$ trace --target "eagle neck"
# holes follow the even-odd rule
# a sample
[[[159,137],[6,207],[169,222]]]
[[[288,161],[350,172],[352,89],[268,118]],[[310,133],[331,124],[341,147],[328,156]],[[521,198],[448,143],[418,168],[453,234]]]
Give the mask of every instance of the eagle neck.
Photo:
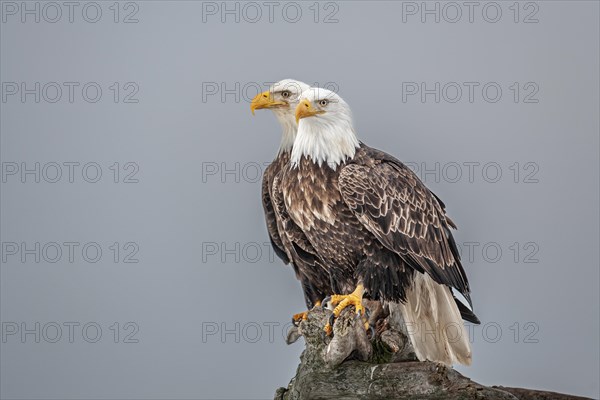
[[[281,125],[282,129],[282,134],[278,154],[288,153],[292,151],[293,144],[296,138],[298,128],[294,116],[288,115],[290,113],[280,112],[274,112]]]
[[[353,127],[351,119],[331,122],[324,118],[316,121],[319,117],[312,117],[300,120],[298,127],[298,133],[293,147],[290,161],[293,167],[297,167],[300,160],[303,156],[309,159],[320,166],[325,163],[334,170],[341,164],[355,156],[356,151],[360,144]]]

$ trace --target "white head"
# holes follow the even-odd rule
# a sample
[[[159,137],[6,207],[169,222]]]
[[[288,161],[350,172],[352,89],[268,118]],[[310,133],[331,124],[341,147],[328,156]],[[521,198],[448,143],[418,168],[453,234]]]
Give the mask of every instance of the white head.
[[[283,129],[281,142],[279,152],[291,150],[297,133],[297,123],[294,115],[295,109],[298,104],[301,93],[309,89],[310,86],[302,82],[291,79],[285,79],[271,85],[268,90],[255,96],[251,103],[251,110],[253,114],[256,109],[271,109],[279,121]]]
[[[353,158],[360,144],[354,130],[350,108],[342,98],[330,90],[318,88],[312,88],[302,93],[295,114],[298,125],[298,133],[293,147],[291,159],[292,164],[296,165],[303,156],[307,156],[320,165],[325,162],[334,170],[349,158]]]

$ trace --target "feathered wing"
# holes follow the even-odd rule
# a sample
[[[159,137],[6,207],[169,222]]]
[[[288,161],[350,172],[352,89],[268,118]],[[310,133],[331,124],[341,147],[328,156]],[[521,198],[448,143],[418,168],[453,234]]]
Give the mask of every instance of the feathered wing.
[[[286,162],[286,158],[278,158],[266,168],[263,176],[262,187],[262,201],[269,238],[275,253],[282,259],[285,264],[291,264],[297,277],[301,283],[306,303],[309,309],[313,307],[315,303],[331,293],[329,275],[308,240],[300,229],[290,218],[285,207],[280,186],[282,166]]]
[[[460,261],[457,248],[449,228],[453,224],[445,216],[443,204],[425,186],[409,168],[388,154],[361,145],[361,155],[340,170],[339,187],[344,201],[369,231],[388,249],[396,253],[411,267],[418,272],[407,289],[402,307],[405,320],[416,328],[409,333],[418,357],[449,364],[455,361],[470,364],[471,354],[467,335],[462,322],[461,313],[448,286],[455,288],[471,303],[468,282]],[[450,326],[460,327],[459,335],[448,337]],[[435,332],[433,339],[427,332]],[[390,292],[389,298],[395,298]]]
[[[312,308],[316,301],[321,301],[323,298],[332,293],[329,271],[325,268],[325,265],[301,228],[292,220],[286,207],[281,186],[281,174],[277,174],[273,179],[272,190],[272,202],[282,242],[290,258],[296,269],[297,276],[301,280],[308,308]]]
[[[410,169],[390,155],[362,145],[369,163],[352,163],[343,167],[339,177],[339,185],[342,196],[345,202],[370,232],[387,248],[397,253],[415,270],[428,273],[435,281],[455,288],[470,302],[470,291],[466,275],[460,261],[457,247],[450,230],[450,226],[442,206],[434,194],[430,192],[414,173]]]
[[[284,246],[280,235],[275,211],[273,206],[271,190],[274,177],[279,171],[276,163],[271,163],[265,170],[263,175],[261,196],[267,229],[272,247],[279,258],[287,265],[290,261],[290,260]]]

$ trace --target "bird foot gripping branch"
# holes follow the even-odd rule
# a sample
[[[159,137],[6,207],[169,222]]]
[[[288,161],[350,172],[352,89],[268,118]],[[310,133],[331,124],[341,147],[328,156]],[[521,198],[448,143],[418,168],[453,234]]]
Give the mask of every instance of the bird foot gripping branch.
[[[346,308],[353,305],[355,308],[356,315],[363,320],[365,330],[370,330],[366,308],[362,305],[364,289],[363,284],[359,284],[355,290],[355,291],[347,295],[339,295],[335,294],[323,301],[326,305],[328,301],[335,307],[331,316],[324,328],[325,333],[330,337],[333,333],[333,326],[335,318],[338,318],[341,312]]]
[[[308,319],[308,314],[310,310],[307,310],[300,313],[294,314],[292,317],[292,322],[296,327],[299,326],[300,322]],[[316,303],[315,301],[315,307],[320,307],[321,305],[321,301],[317,301]]]
[[[287,341],[289,345],[298,340],[301,335],[306,345],[304,357],[310,359],[314,364],[329,367],[335,367],[350,359],[357,359],[363,361],[387,362],[396,361],[414,360],[414,354],[407,337],[395,329],[394,321],[389,319],[389,312],[378,303],[365,300],[365,305],[372,310],[369,317],[370,326],[378,328],[370,330],[371,334],[364,329],[364,321],[356,313],[352,307],[345,307],[332,322],[332,336],[324,335],[323,328],[324,324],[332,318],[333,312],[327,308],[315,307],[308,312],[307,319],[302,319],[297,326],[293,326],[288,333]]]

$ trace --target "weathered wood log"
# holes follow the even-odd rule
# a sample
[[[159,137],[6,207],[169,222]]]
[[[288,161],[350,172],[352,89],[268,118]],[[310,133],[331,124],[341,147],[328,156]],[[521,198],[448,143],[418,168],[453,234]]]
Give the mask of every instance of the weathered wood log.
[[[306,346],[295,376],[286,388],[279,388],[275,395],[275,400],[328,400],[332,399],[347,400],[445,399],[550,400],[583,399],[584,398],[549,392],[496,386],[489,387],[478,384],[451,368],[433,362],[401,361],[414,359],[414,354],[410,350],[406,337],[399,332],[378,332],[375,340],[368,340],[363,325],[363,321],[355,316],[353,308],[344,310],[333,326],[333,339],[324,335],[323,328],[332,313],[319,307],[309,312],[307,320],[303,321],[297,329],[290,333],[290,341],[303,335]]]

